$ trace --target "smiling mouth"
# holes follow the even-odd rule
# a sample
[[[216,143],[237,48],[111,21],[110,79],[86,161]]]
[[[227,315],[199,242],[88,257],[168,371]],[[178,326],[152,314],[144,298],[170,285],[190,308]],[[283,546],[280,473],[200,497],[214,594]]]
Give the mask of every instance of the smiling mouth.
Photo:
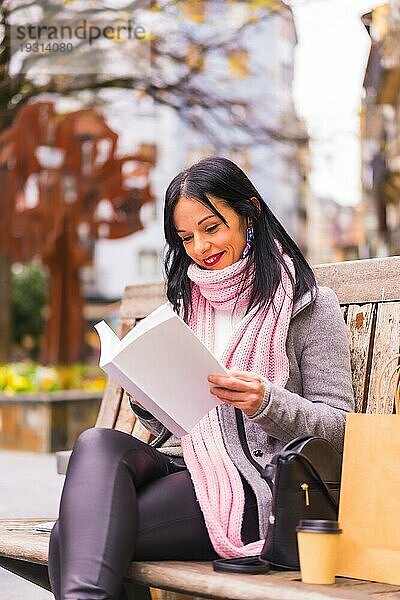
[[[206,259],[203,260],[203,263],[208,266],[212,266],[219,262],[220,258],[221,259],[225,252],[222,252],[211,256]]]

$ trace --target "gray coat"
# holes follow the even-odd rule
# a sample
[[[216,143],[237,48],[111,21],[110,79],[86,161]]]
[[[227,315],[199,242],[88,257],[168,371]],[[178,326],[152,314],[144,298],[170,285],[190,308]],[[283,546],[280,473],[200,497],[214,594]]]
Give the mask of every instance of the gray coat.
[[[286,343],[286,348],[289,361],[289,377],[285,389],[273,383],[260,411],[253,417],[244,417],[248,445],[254,457],[260,464],[265,465],[287,442],[301,435],[309,434],[323,437],[331,441],[338,450],[342,451],[346,412],[354,412],[354,398],[352,384],[349,347],[345,325],[336,295],[329,287],[318,287],[314,293],[308,292],[294,305]],[[238,435],[234,410],[231,406],[224,404],[219,407],[223,436],[228,453],[243,476],[250,484],[257,497],[261,538],[265,537],[271,508],[271,493],[269,487],[246,457],[242,449]],[[159,450],[172,456],[182,456],[182,450],[178,439],[172,436]],[[164,428],[156,419],[137,414],[144,425],[157,435]]]

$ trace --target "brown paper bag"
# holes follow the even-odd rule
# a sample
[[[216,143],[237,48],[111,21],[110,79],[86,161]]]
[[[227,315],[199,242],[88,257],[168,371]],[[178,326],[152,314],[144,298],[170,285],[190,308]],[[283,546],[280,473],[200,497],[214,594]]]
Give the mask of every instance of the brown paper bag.
[[[400,585],[400,414],[389,415],[373,414],[348,414],[346,424],[339,516],[339,523],[343,531],[340,543],[338,575],[355,578]],[[395,396],[398,414],[398,381],[397,377]]]

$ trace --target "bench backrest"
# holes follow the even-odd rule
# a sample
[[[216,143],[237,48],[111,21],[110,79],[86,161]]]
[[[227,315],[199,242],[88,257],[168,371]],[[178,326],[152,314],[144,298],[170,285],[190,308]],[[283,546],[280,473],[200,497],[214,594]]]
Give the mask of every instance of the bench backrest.
[[[400,352],[400,257],[389,257],[320,265],[313,268],[319,284],[332,288],[337,294],[348,330],[352,364],[353,384],[355,392],[357,412],[368,412],[391,413],[395,410],[393,399],[385,404],[377,395],[376,387],[378,376],[386,362],[394,355]],[[133,434],[144,441],[149,441],[149,434],[136,419],[121,388],[109,380],[101,405],[96,426],[115,428]],[[165,301],[165,286],[161,283],[128,286],[125,290],[120,309],[120,335],[124,335],[139,320],[144,317]],[[385,389],[388,378],[384,376],[381,389]]]

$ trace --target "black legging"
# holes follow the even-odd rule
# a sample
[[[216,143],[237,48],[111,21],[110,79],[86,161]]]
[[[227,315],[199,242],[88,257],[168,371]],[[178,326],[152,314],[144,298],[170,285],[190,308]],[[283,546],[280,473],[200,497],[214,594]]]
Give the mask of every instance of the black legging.
[[[125,433],[113,429],[91,428],[82,433],[76,442],[69,464],[60,503],[59,518],[51,534],[49,550],[49,577],[56,600],[103,600],[118,599],[122,591],[123,578],[132,559],[139,560],[211,560],[217,557],[209,539],[202,513],[198,504],[188,470],[150,446]],[[249,485],[245,484],[246,506],[242,529],[243,542],[247,543],[259,538],[256,502]]]

